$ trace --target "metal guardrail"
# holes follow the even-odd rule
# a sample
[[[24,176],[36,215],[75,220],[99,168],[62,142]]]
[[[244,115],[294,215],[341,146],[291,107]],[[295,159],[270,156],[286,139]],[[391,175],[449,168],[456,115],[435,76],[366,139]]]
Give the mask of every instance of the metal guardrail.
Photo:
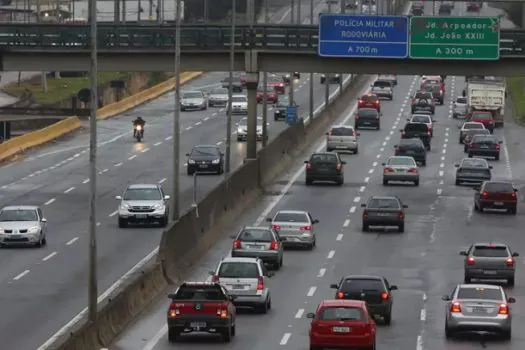
[[[77,51],[81,52],[90,48],[90,30],[88,25],[71,24],[0,24],[0,51]],[[237,49],[251,49],[283,51],[290,50],[307,53],[317,52],[318,40],[318,26],[302,25],[256,25],[252,26],[237,26],[235,32],[235,41]],[[113,52],[123,51],[130,52],[173,51],[175,42],[175,29],[173,25],[150,26],[133,26],[99,25],[98,30],[99,50]],[[225,51],[229,50],[230,44],[231,28],[227,25],[182,25],[180,49],[187,52]],[[525,49],[525,31],[501,29],[501,56],[521,55]]]

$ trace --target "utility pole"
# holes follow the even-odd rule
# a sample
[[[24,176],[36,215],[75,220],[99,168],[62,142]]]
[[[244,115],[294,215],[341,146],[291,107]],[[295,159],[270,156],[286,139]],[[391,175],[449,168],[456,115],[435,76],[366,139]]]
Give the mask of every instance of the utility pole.
[[[310,121],[312,121],[314,117],[314,81],[313,83],[314,78],[314,74],[310,72],[309,89],[309,111]],[[314,1],[310,0],[310,24],[313,25],[314,23]]]
[[[263,137],[262,144],[264,148],[267,144],[267,140],[268,136],[267,131],[268,103],[267,96],[268,90],[267,92],[268,80],[268,73],[265,71],[263,74],[263,87],[264,91],[263,98],[263,116],[262,114],[263,122],[262,128],[263,130]],[[269,15],[268,0],[264,0],[265,24],[268,24],[269,20]]]
[[[328,106],[330,93],[330,84],[332,77],[333,73],[327,73],[325,76],[325,108],[329,107]],[[328,2],[328,13],[331,13],[332,11],[331,6],[331,2]]]
[[[294,104],[294,72],[290,72],[289,95],[289,106],[293,106]],[[291,0],[291,7],[290,24],[294,25],[295,15],[295,0]]]
[[[233,81],[234,62],[235,52],[235,35],[236,13],[236,0],[232,0],[231,19],[230,46],[230,56],[229,77],[228,100],[227,116],[226,137],[225,166],[225,173],[229,174],[230,170],[231,156],[232,112]]]
[[[173,136],[173,184],[172,218],[175,221],[179,219],[179,202],[180,198],[179,187],[179,175],[180,171],[179,167],[180,155],[180,41],[181,19],[181,0],[176,0],[176,15],[175,22],[176,20],[175,39],[175,109],[174,113]]]
[[[96,0],[89,0],[89,14],[91,43],[90,66],[90,88],[91,92],[90,101],[90,121],[89,119],[90,131],[89,178],[90,186],[89,205],[90,209],[89,216],[89,250],[88,295],[88,313],[90,322],[97,323],[97,304],[98,294],[97,271],[97,257],[96,224],[97,220],[96,215],[97,183],[97,124],[98,90],[97,33],[97,13]]]
[[[343,87],[344,75],[345,74],[341,73],[339,75],[340,78],[339,83],[339,93],[342,94],[343,92]],[[346,0],[341,0],[340,11],[341,14],[345,14],[346,10]],[[380,0],[378,1],[383,1],[381,0]]]

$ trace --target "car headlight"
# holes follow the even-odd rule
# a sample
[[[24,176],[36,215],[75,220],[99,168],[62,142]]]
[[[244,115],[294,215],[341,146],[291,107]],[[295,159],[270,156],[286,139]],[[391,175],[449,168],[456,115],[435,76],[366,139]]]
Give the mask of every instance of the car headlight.
[[[164,205],[162,204],[156,204],[152,206],[152,209],[156,210],[163,209],[164,207]]]
[[[212,161],[212,164],[219,164],[220,163],[220,159],[216,159]]]
[[[322,74],[321,77],[324,78],[327,76],[324,74]]]
[[[120,207],[122,208],[120,209],[126,210],[130,208],[130,205],[125,203],[121,203]]]
[[[39,232],[40,231],[40,227],[36,226],[32,226],[34,227],[29,227],[27,230],[28,233],[31,234],[35,234]]]
[[[240,134],[245,133],[245,130],[242,128],[238,128],[237,132]]]
[[[0,228],[0,235],[3,235],[5,233],[4,230],[5,229]]]
[[[188,164],[195,164],[195,161],[191,159],[189,159],[188,162]]]

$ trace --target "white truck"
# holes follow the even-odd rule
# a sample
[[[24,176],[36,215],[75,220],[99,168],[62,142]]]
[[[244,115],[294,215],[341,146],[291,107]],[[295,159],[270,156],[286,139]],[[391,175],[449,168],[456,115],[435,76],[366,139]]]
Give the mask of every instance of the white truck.
[[[490,111],[492,114],[497,128],[498,127],[502,127],[504,123],[504,111],[506,95],[506,83],[504,78],[485,77],[484,79],[469,79],[467,83],[466,92],[469,116],[474,111]]]

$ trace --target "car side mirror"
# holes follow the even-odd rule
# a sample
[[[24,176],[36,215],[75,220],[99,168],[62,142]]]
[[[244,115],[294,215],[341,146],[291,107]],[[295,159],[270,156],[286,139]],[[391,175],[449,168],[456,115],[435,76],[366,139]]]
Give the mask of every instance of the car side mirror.
[[[170,196],[169,195],[165,195],[164,198],[164,200],[169,200],[170,198]]]
[[[268,222],[272,222],[272,218],[268,218],[270,217],[266,218],[267,223]]]
[[[455,164],[453,165],[457,168],[459,168],[459,164]]]
[[[467,256],[467,252],[465,251],[460,251],[460,253],[459,254],[463,256]]]
[[[41,221],[43,223],[47,223],[47,219],[46,218],[42,218]]]
[[[398,290],[398,287],[395,285],[391,285],[389,290],[391,291],[396,290]]]
[[[306,160],[305,159],[304,164],[309,164],[309,162],[310,161]]]
[[[344,165],[348,163],[345,161],[341,161],[341,165],[342,164]]]
[[[516,301],[517,300],[513,297],[509,297],[507,300],[508,303],[515,303]]]
[[[325,135],[329,136],[331,134],[329,132],[325,132]]]
[[[267,271],[266,273],[266,277],[270,278],[274,276],[274,272],[272,271]]]
[[[514,189],[514,192],[518,192],[518,189]]]
[[[115,196],[116,200],[122,200],[122,196],[116,196],[116,198]]]
[[[408,205],[403,205],[403,208],[408,208]]]
[[[232,295],[230,295],[229,298],[230,301],[233,301],[237,299],[237,297]]]
[[[433,120],[432,118],[432,122],[435,123],[438,121],[434,119]]]
[[[447,295],[443,295],[445,296],[442,296],[442,300],[445,301],[451,301],[451,297]]]
[[[402,132],[405,130],[401,129],[398,131]]]
[[[333,289],[338,289],[339,288],[338,284],[330,284],[330,288]]]
[[[311,319],[315,318],[315,313],[307,313],[306,317]]]
[[[186,156],[189,157],[191,155],[188,153],[186,153]]]
[[[229,238],[234,239],[238,238],[237,237],[236,235],[230,235]]]
[[[513,253],[512,254],[513,257],[518,257],[519,255],[519,253],[515,252]]]
[[[208,274],[212,276],[215,275],[215,271],[211,270],[207,272],[209,273]]]
[[[406,121],[410,121],[410,118],[406,118]]]
[[[493,169],[493,166],[491,165],[489,165],[489,169]]]
[[[362,207],[360,208],[366,208],[366,204],[364,203],[363,202],[360,206]]]
[[[386,163],[381,163],[381,166],[386,166]]]
[[[480,187],[473,187],[473,190],[477,192],[480,190]]]
[[[176,294],[172,293],[170,293],[169,295],[168,293],[168,298],[173,299],[177,298],[176,297]]]
[[[314,219],[313,222],[313,224],[318,224],[320,221],[318,219]]]

